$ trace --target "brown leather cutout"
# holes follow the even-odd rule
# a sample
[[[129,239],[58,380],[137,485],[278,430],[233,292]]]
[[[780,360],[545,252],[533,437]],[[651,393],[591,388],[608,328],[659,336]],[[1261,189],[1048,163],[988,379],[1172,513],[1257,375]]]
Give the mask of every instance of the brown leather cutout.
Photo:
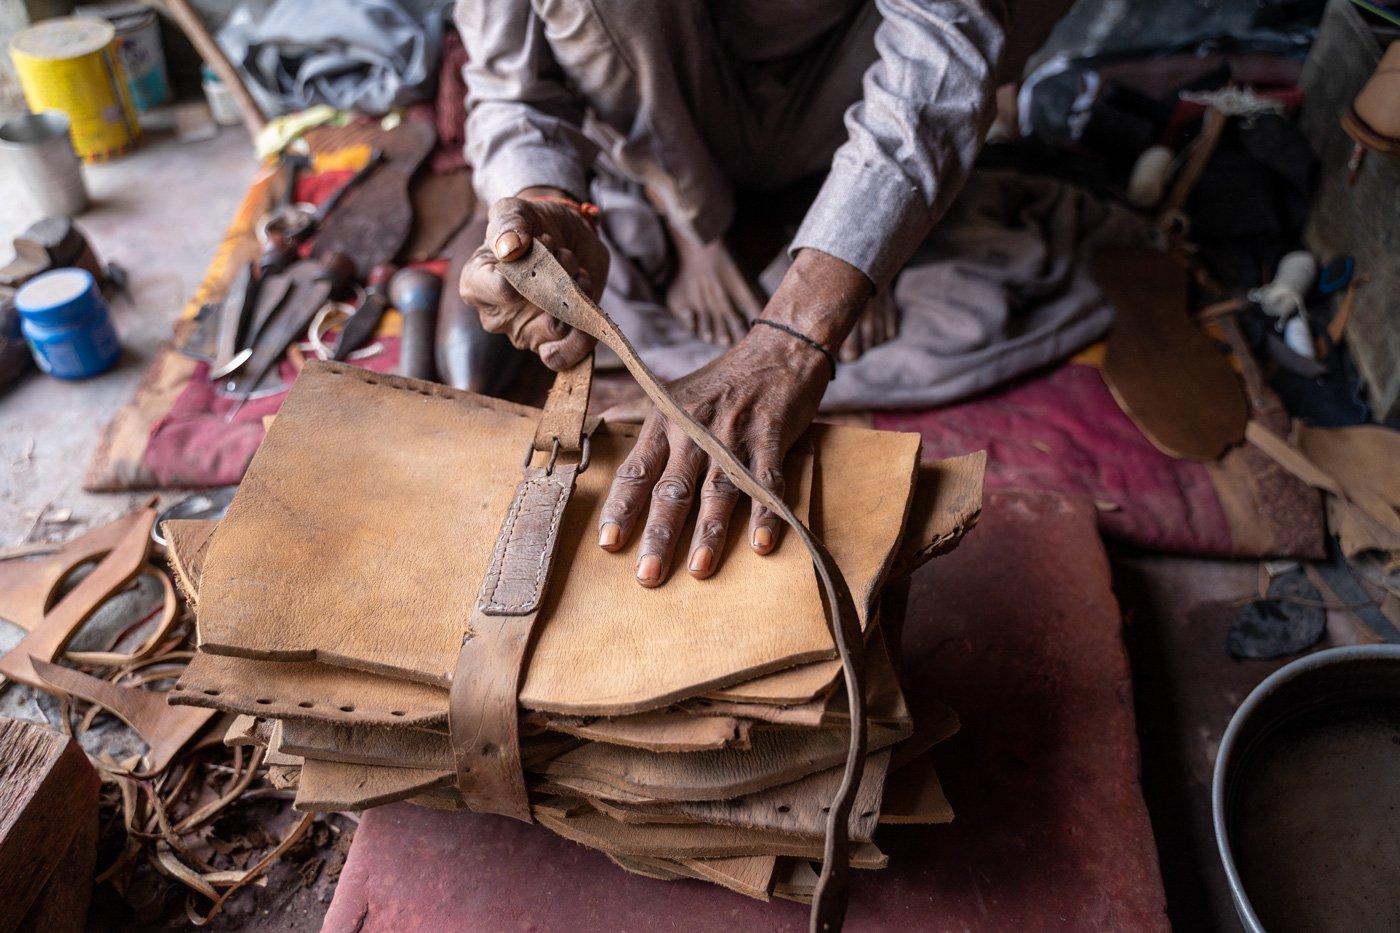
[[[154,505],[148,505],[120,521],[123,535],[111,544],[111,549],[91,572],[80,581],[45,614],[40,622],[0,659],[0,675],[43,689],[44,685],[30,661],[31,657],[50,662],[56,659],[84,622],[109,598],[137,577],[145,565],[151,545],[150,530],[155,518]],[[37,587],[30,592],[31,599],[38,591]]]

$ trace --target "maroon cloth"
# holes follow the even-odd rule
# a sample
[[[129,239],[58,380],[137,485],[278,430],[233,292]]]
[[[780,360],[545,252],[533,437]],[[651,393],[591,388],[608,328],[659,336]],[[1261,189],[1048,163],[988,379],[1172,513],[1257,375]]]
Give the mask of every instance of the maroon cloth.
[[[877,428],[918,432],[923,436],[925,459],[940,459],[984,449],[988,451],[987,489],[1035,489],[1088,497],[1100,503],[1099,526],[1104,534],[1143,548],[1207,556],[1232,556],[1231,530],[1208,470],[1199,463],[1171,458],[1156,449],[1118,406],[1095,366],[1068,364],[965,403],[919,412],[876,413],[874,423]]]
[[[200,361],[171,409],[152,426],[142,463],[156,487],[167,488],[219,486],[238,484],[264,435],[263,418],[275,414],[286,397],[286,391],[245,402],[230,422],[224,420],[237,401],[218,394],[208,378],[209,365]],[[354,364],[376,372],[392,372],[398,364],[399,337],[376,338],[384,352],[358,361]],[[297,373],[284,357],[279,372],[289,388]]]
[[[962,733],[934,750],[934,760],[958,818],[948,827],[881,827],[876,842],[891,857],[888,870],[853,873],[848,931],[1168,931],[1154,841],[1138,782],[1138,753],[1128,665],[1106,559],[1089,502],[1042,493],[992,493],[979,526],[957,550],[920,570],[913,581],[903,643],[914,709],[920,696],[936,695],[960,712]],[[659,882],[627,874],[598,853],[562,839],[544,828],[489,815],[448,813],[398,803],[364,813],[323,929],[367,933],[464,930],[599,931],[805,931],[807,908],[787,902],[762,903],[698,881]]]

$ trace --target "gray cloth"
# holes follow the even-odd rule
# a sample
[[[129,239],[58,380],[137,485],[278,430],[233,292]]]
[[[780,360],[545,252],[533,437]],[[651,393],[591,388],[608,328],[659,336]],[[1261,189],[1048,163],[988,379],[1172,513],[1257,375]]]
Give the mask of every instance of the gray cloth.
[[[469,55],[467,149],[479,192],[486,204],[538,184],[586,194],[598,147],[605,148],[625,173],[662,199],[668,219],[708,242],[726,231],[734,215],[734,186],[780,187],[809,175],[829,173],[791,248],[812,247],[853,264],[881,287],[889,283],[952,200],[969,170],[994,113],[993,92],[999,75],[1015,74],[1069,3],[1064,0],[777,0],[768,3],[722,0],[459,0],[456,17]],[[601,130],[592,138],[583,130],[586,109]],[[1010,28],[1018,51],[1002,55]]]
[[[1103,245],[1147,243],[1151,232],[1137,215],[1063,182],[1001,170],[976,170],[952,206],[894,282],[894,298],[902,313],[898,339],[874,348],[853,363],[842,363],[822,402],[823,411],[933,407],[971,396],[1068,356],[1107,333],[1113,314],[1089,276],[1087,258]],[[718,356],[721,350],[694,337],[659,302],[665,295],[656,282],[665,262],[664,238],[658,221],[638,191],[606,179],[592,190],[603,210],[601,226],[614,258],[603,305],[637,347],[642,357],[663,379],[676,379]],[[788,261],[784,255],[763,275],[765,285],[774,288]]]
[[[220,36],[221,42],[235,46],[234,54],[261,101],[272,104],[279,112],[300,110],[319,103],[378,116],[427,96],[435,86],[445,1],[418,19],[393,0],[280,0],[241,37]]]

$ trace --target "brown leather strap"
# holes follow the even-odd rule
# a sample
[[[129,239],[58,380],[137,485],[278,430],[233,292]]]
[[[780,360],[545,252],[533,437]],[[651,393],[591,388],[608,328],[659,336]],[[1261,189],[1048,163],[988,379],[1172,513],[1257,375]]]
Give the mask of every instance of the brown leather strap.
[[[449,698],[449,731],[457,767],[457,785],[465,801],[475,810],[532,821],[520,757],[518,695],[528,643],[541,605],[555,553],[559,530],[578,475],[587,468],[586,412],[591,385],[592,355],[578,366],[557,375],[531,449],[527,451],[523,477],[505,517],[458,655]],[[548,454],[542,466],[530,465],[540,451]],[[576,462],[559,463],[560,451],[576,452],[567,455]]]
[[[839,929],[846,911],[849,844],[847,836],[848,818],[864,766],[865,736],[863,641],[854,601],[837,564],[820,541],[815,538],[780,497],[774,495],[714,434],[683,409],[644,363],[616,324],[580,289],[545,247],[536,240],[524,258],[497,266],[522,296],[557,318],[591,335],[615,352],[662,414],[683,430],[744,493],[784,520],[809,552],[826,595],[830,628],[841,661],[850,709],[851,732],[843,780],[828,814],[822,876],[814,895],[811,927],[815,932]]]
[[[543,414],[537,426],[533,447],[537,451],[549,453],[557,441],[561,451],[579,452],[585,434],[584,426],[591,387],[593,360],[591,353],[582,363],[558,374],[548,395]]]

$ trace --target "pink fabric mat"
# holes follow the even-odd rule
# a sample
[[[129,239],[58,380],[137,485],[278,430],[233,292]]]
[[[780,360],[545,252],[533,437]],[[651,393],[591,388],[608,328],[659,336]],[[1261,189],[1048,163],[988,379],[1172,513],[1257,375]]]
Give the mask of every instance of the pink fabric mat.
[[[275,414],[286,397],[286,391],[245,402],[230,421],[224,421],[237,402],[218,394],[208,379],[208,364],[199,362],[172,408],[153,425],[141,464],[159,487],[201,487],[239,484],[265,433],[262,418]],[[398,362],[399,337],[376,337],[383,348],[380,354],[356,361],[357,365],[376,372],[393,372]],[[278,370],[289,388],[295,377],[295,370],[284,358]]]
[[[923,436],[925,459],[939,459],[983,449],[988,450],[986,489],[1034,489],[1088,497],[1098,503],[1098,525],[1104,534],[1144,548],[1197,555],[1231,556],[1232,533],[1209,472],[1199,463],[1174,459],[1157,450],[1116,404],[1096,367],[1070,363],[964,403],[918,412],[875,413],[876,428],[918,432]]]
[[[958,815],[951,826],[880,828],[875,841],[891,858],[887,870],[853,873],[848,931],[1167,931],[1155,845],[1138,782],[1139,761],[1129,671],[1109,571],[1090,502],[1043,493],[990,494],[981,524],[957,550],[919,570],[912,584],[902,645],[914,709],[923,689],[958,710],[963,730],[932,753],[947,795]],[[697,881],[658,882],[627,874],[601,854],[557,837],[546,829],[499,817],[394,804],[364,813],[323,929],[364,933],[472,930],[591,931],[805,931],[807,909],[782,900],[764,903]]]

